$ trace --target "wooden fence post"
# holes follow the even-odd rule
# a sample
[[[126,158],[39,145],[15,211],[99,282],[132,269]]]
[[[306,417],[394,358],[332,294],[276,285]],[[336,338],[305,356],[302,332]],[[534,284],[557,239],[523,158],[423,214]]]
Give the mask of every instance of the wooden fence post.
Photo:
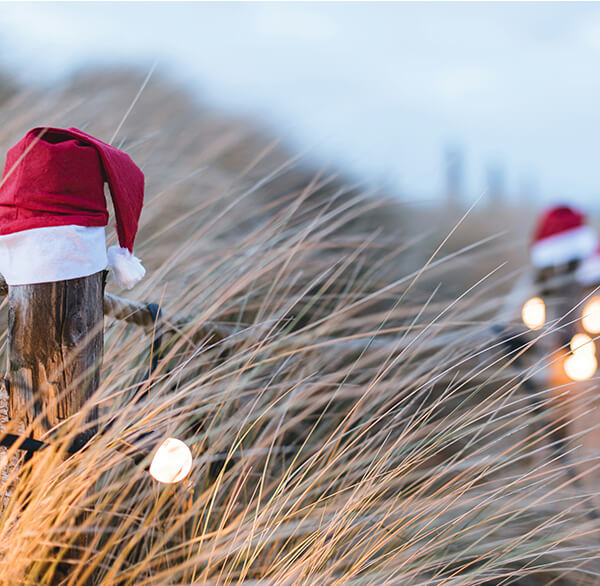
[[[38,439],[63,420],[78,412],[98,387],[103,348],[103,298],[106,272],[102,271],[90,276],[49,283],[10,286],[8,293],[9,319],[9,364],[8,373],[9,417],[12,425],[22,433],[27,429],[33,438]],[[91,535],[82,535],[76,538],[66,557],[72,560],[78,558],[88,545]],[[97,408],[87,409],[85,431],[79,439],[84,441],[96,432]],[[68,562],[57,565],[55,576],[67,576],[70,572]]]
[[[64,281],[28,285],[10,286],[8,295],[9,313],[9,362],[8,383],[10,419],[22,429],[29,429],[36,440],[61,421],[76,413],[97,388],[103,351],[103,302],[105,271],[88,276]],[[93,421],[97,418],[97,409],[91,409],[86,417],[90,425],[86,435],[94,435]]]

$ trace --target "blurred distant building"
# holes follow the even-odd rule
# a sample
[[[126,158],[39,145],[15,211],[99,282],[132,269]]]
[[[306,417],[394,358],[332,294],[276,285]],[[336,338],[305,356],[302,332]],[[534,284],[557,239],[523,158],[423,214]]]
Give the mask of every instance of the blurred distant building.
[[[504,166],[496,162],[488,165],[486,172],[486,180],[487,198],[486,198],[490,205],[499,206],[505,203],[506,195],[506,175]]]
[[[446,148],[445,153],[446,187],[446,202],[449,206],[456,207],[460,205],[463,195],[464,183],[464,156],[462,148],[457,145],[451,145]]]
[[[17,87],[16,81],[7,73],[0,72],[0,103],[12,97],[16,93]]]
[[[535,205],[538,195],[538,184],[536,178],[530,174],[523,174],[520,178],[519,182],[518,203],[527,204],[532,206]]]

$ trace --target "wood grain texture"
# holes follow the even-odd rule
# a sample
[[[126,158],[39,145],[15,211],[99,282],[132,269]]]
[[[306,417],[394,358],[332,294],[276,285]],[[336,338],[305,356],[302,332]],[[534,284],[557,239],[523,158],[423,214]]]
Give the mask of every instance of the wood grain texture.
[[[9,413],[12,423],[31,429],[33,438],[38,439],[64,419],[77,412],[98,387],[103,350],[103,301],[105,278],[104,271],[91,276],[52,283],[13,286],[9,288]],[[96,410],[90,410],[87,421],[96,420]],[[87,433],[92,436],[94,429],[89,429]]]

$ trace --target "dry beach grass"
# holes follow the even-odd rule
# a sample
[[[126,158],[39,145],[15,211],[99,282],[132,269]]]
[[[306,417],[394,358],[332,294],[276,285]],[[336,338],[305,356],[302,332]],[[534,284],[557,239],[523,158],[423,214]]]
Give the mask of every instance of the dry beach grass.
[[[165,311],[194,317],[187,329],[165,341],[164,357],[147,382],[139,379],[149,363],[152,334],[108,319],[102,381],[95,398],[103,421],[117,420],[78,454],[65,458],[64,447],[79,429],[84,413],[50,434],[55,446],[24,463],[0,521],[0,579],[3,584],[384,584],[593,584],[598,582],[598,522],[589,516],[598,495],[574,483],[548,448],[548,430],[519,384],[523,376],[490,333],[491,320],[519,262],[518,249],[502,240],[483,242],[494,229],[475,234],[467,216],[444,248],[438,249],[457,221],[438,222],[432,235],[419,239],[419,223],[426,214],[347,182],[325,169],[309,171],[295,157],[242,121],[232,121],[196,106],[181,91],[163,82],[150,82],[114,138],[143,167],[148,179],[148,197],[137,248],[150,271],[130,296],[161,302]],[[140,80],[125,72],[81,76],[44,97],[22,91],[0,106],[2,153],[29,128],[37,124],[74,125],[110,140],[140,87]],[[186,482],[173,486],[157,485],[145,471],[149,460],[133,461],[134,443],[141,436],[149,450],[158,437],[179,436],[193,449],[194,467]],[[240,332],[220,344],[192,343],[193,333],[208,319],[234,326]],[[599,465],[592,460],[578,462],[580,472]],[[502,266],[509,253],[512,266]]]

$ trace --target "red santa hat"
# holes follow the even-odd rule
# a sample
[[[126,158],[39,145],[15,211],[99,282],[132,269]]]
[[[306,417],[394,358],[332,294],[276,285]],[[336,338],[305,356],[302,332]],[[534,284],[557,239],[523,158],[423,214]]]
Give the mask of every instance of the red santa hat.
[[[0,271],[9,285],[50,282],[88,276],[109,266],[120,286],[130,288],[146,274],[142,265],[132,252],[143,202],[144,188],[144,175],[127,154],[80,130],[44,127],[30,130],[8,153],[3,177],[0,183]],[[109,187],[114,209],[119,246],[112,246],[106,251],[105,230],[109,217],[104,190],[105,181]]]
[[[542,216],[535,230],[532,244],[530,249],[531,261],[535,267],[542,268],[564,264],[574,260],[581,260],[587,257],[594,251],[598,244],[598,240],[595,231],[587,225],[584,213],[565,205],[550,208]]]

